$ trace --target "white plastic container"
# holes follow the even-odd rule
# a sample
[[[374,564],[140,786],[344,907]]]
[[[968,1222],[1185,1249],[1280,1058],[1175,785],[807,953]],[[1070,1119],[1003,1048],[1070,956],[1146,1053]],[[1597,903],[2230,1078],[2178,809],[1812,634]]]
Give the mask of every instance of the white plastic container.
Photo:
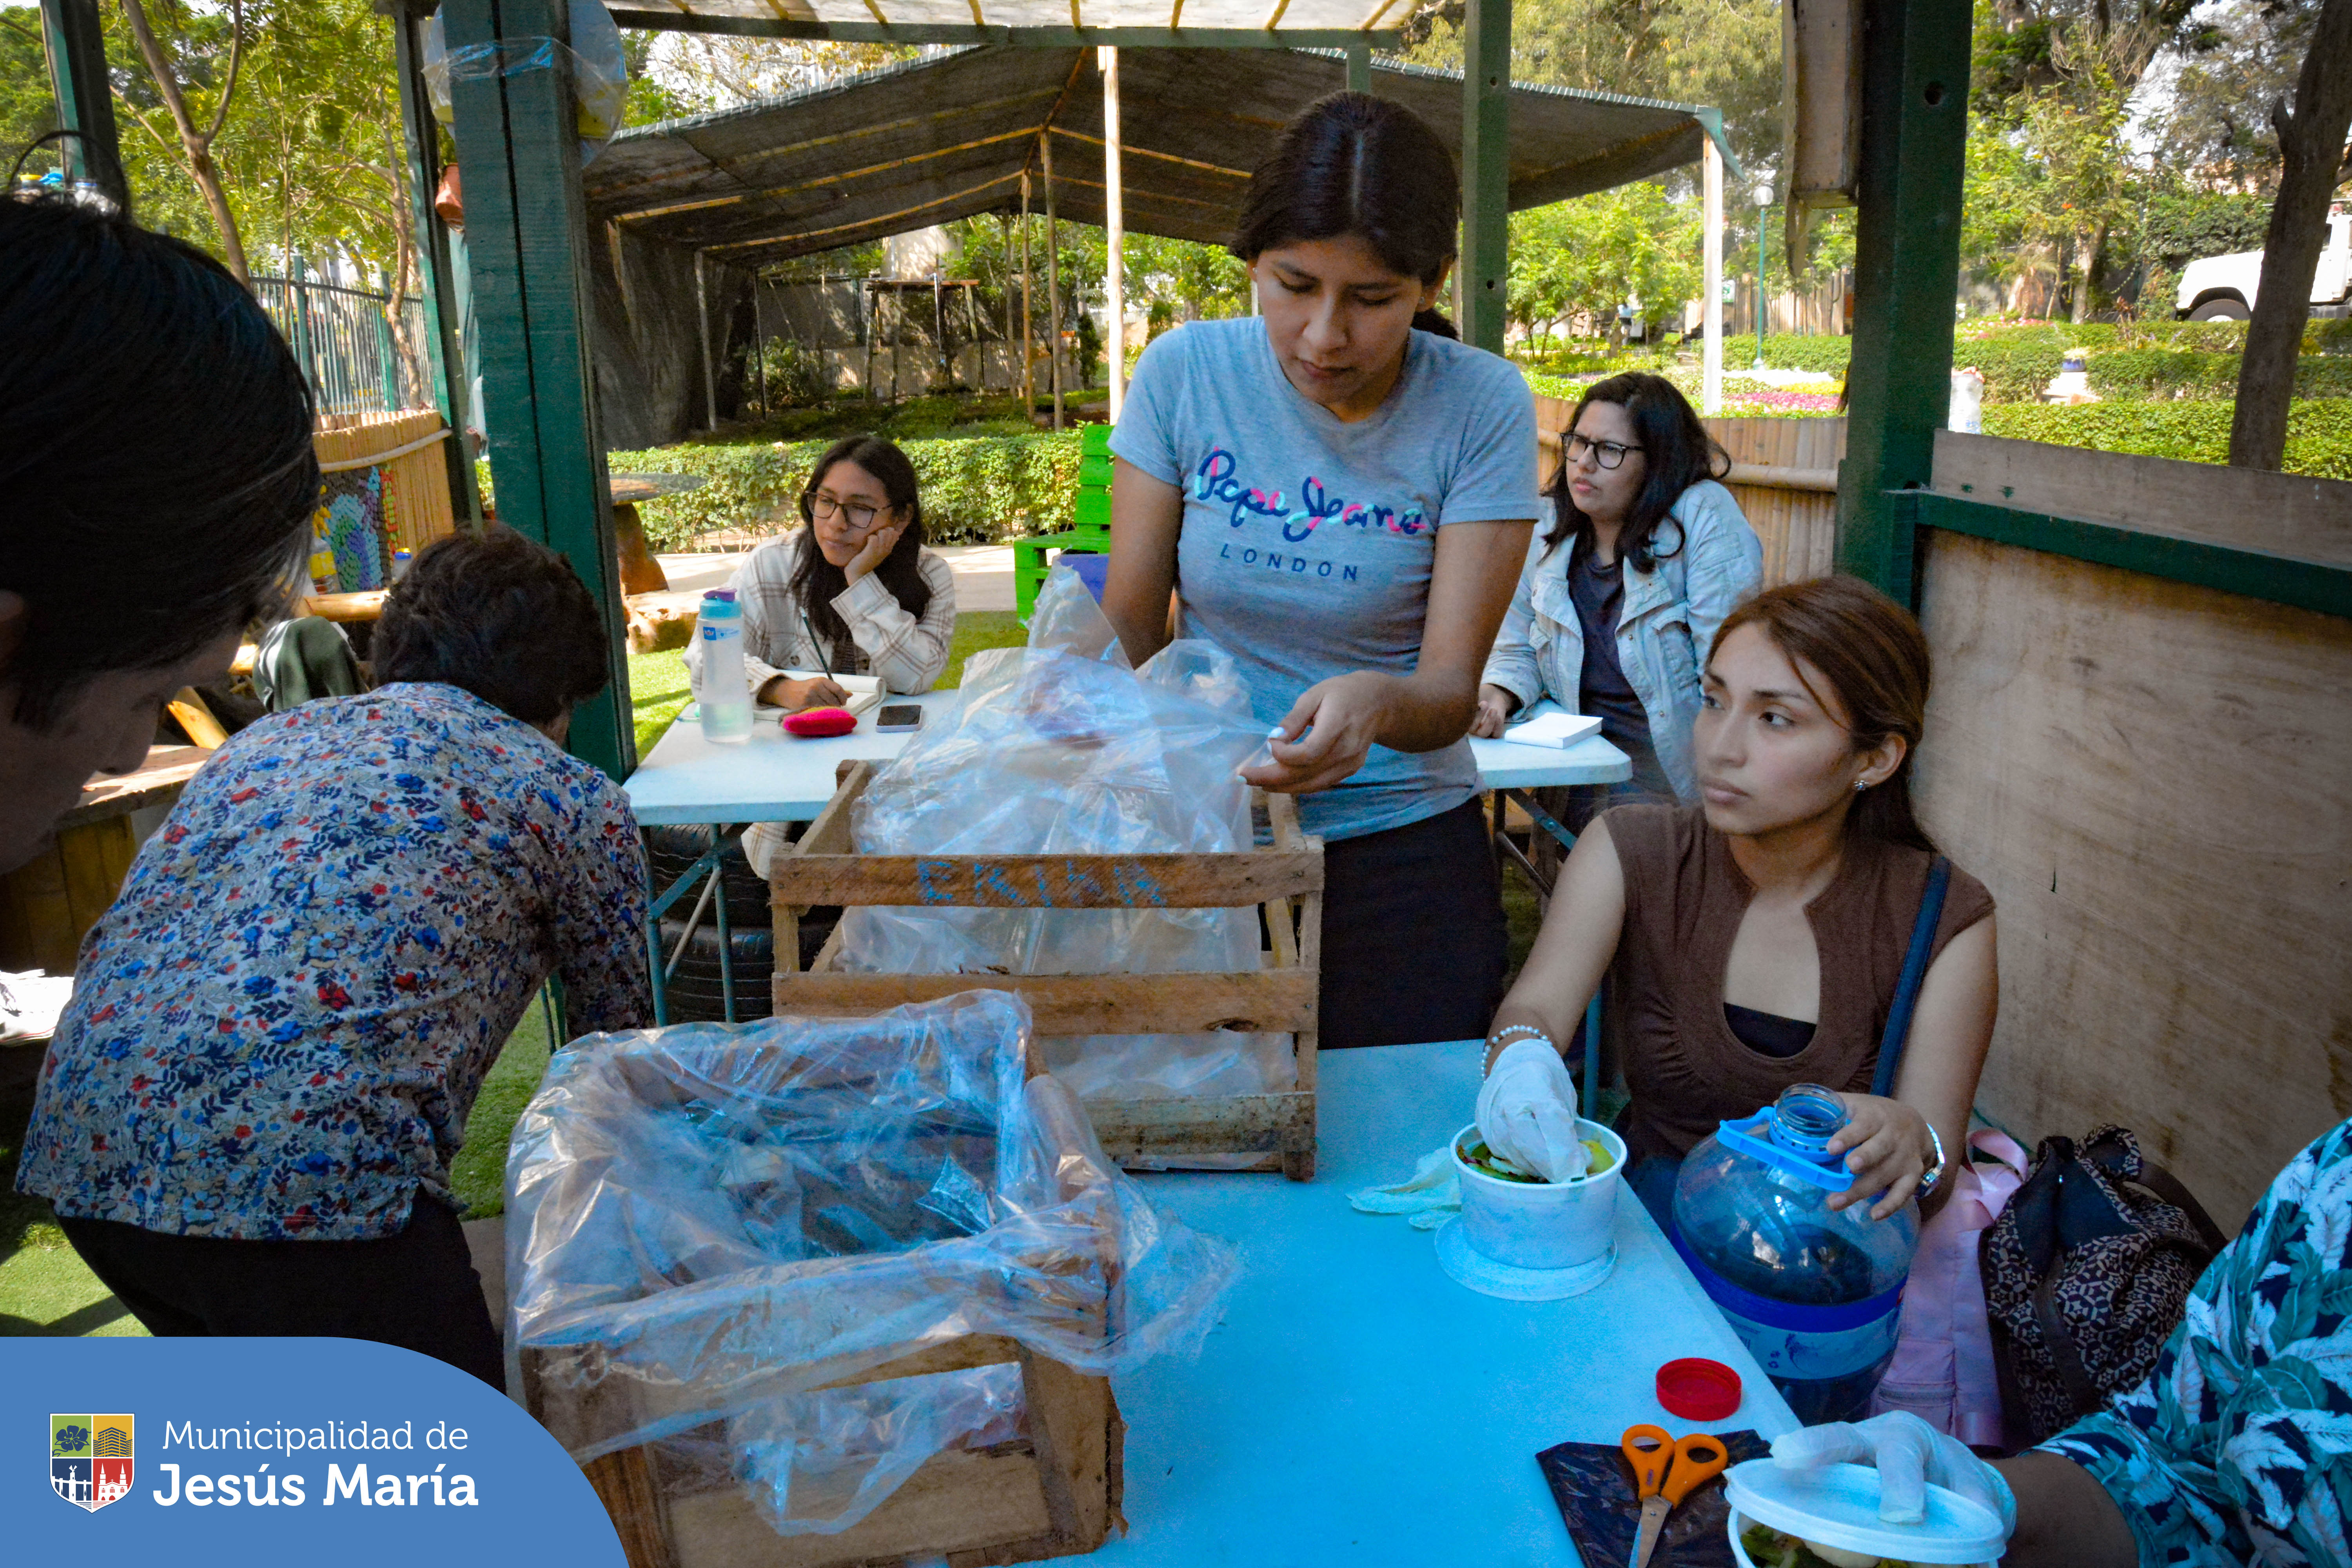
[[[1578,1136],[1601,1143],[1612,1156],[1608,1170],[1563,1184],[1515,1183],[1490,1176],[1467,1163],[1461,1153],[1465,1143],[1480,1139],[1475,1122],[1457,1132],[1449,1147],[1462,1191],[1461,1226],[1465,1242],[1481,1256],[1508,1267],[1528,1269],[1569,1269],[1587,1265],[1601,1258],[1611,1245],[1627,1150],[1616,1133],[1598,1122],[1579,1119]]]
[[[1878,1519],[1879,1475],[1874,1468],[1839,1463],[1812,1472],[1782,1469],[1768,1458],[1734,1466],[1726,1475],[1726,1494],[1730,1506],[1727,1524],[1733,1559],[1742,1568],[1757,1568],[1740,1537],[1753,1522],[1798,1538],[1843,1550],[1913,1563],[1992,1565],[2004,1554],[2007,1535],[1997,1514],[1958,1493],[1931,1483],[1927,1489],[1925,1519],[1917,1525],[1891,1525]]]
[[[699,720],[704,739],[714,743],[732,744],[749,742],[754,714],[744,665],[741,612],[732,590],[711,590],[702,597],[696,635],[702,641],[701,679],[698,703]]]

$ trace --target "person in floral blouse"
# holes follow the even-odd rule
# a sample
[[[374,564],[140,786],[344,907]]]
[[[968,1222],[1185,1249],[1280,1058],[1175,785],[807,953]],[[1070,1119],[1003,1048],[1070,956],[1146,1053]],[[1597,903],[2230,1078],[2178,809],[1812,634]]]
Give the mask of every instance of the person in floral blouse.
[[[1773,1445],[1777,1462],[1800,1467],[1845,1460],[1877,1464],[1883,1479],[1881,1515],[1891,1520],[1921,1497],[1921,1479],[1956,1488],[2004,1510],[2015,1527],[2004,1562],[2015,1568],[2126,1568],[2132,1563],[2203,1567],[2352,1563],[2352,1121],[2313,1142],[2275,1178],[2237,1237],[2206,1268],[2147,1382],[2022,1456],[1989,1464],[1907,1413],[1787,1434]]]
[[[103,1282],[156,1334],[331,1334],[402,1344],[503,1384],[501,1349],[459,1226],[448,1173],[483,1077],[545,980],[558,975],[572,1032],[637,1027],[649,1021],[645,862],[626,796],[604,773],[561,750],[572,707],[606,681],[607,637],[593,599],[562,557],[504,529],[431,545],[389,597],[375,637],[377,690],[314,701],[254,723],[218,750],[137,858],[120,898],[86,939],[73,995],[44,1067],[17,1185],[51,1199],[68,1238]]]

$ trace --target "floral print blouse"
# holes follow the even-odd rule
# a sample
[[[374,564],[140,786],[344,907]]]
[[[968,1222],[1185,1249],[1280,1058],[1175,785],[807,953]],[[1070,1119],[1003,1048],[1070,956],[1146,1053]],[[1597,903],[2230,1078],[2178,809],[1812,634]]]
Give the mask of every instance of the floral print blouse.
[[[230,739],[196,776],[134,862],[120,898],[84,940],[74,992],[45,1064],[17,1185],[51,1199],[59,1214],[202,1237],[362,1239],[399,1232],[419,1191],[454,1205],[448,1171],[484,1076],[545,979],[558,973],[574,1032],[637,1027],[649,1021],[644,854],[625,794],[603,773],[487,702],[447,684],[395,684],[362,696],[318,700],[261,721]]]
[[[2135,1533],[2142,1564],[2352,1563],[2346,1523],[2352,1516],[2352,1121],[2312,1143],[2274,1180],[2241,1234],[2205,1271],[2147,1383],[2041,1446],[2084,1467],[2114,1499]]]

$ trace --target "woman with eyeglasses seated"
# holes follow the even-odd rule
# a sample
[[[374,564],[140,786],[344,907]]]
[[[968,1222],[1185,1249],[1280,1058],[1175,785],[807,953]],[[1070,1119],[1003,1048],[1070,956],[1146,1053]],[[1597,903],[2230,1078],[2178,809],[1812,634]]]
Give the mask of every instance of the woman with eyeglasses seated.
[[[849,694],[831,675],[873,675],[885,691],[909,694],[929,690],[947,667],[956,615],[953,574],[944,560],[927,549],[916,473],[903,450],[885,438],[859,435],[840,440],[820,458],[799,500],[803,528],[755,549],[730,584],[742,611],[744,668],[757,702],[794,710],[841,704]],[[699,642],[689,642],[686,656],[695,696],[700,698],[703,679]]]
[[[1702,698],[1702,658],[1730,609],[1761,585],[1761,546],[1731,494],[1717,479],[1729,463],[1681,392],[1661,376],[1634,371],[1597,382],[1583,394],[1564,446],[1562,465],[1548,494],[1554,519],[1532,542],[1517,592],[1483,673],[1475,736],[1499,737],[1512,716],[1548,697],[1571,713],[1599,716],[1601,734],[1632,759],[1633,775],[1623,783],[1564,790],[1548,804],[1575,831],[1608,805],[1640,802],[1693,805],[1700,798],[1689,741]]]

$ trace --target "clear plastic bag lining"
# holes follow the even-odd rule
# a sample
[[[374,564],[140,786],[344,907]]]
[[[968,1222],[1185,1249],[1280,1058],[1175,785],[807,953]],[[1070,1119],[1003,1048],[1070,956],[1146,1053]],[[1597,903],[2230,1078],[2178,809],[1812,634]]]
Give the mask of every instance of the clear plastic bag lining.
[[[1264,741],[1234,660],[1206,641],[1179,640],[1132,671],[1108,624],[1076,572],[1058,568],[1039,594],[1028,647],[976,653],[966,665],[961,709],[952,722],[924,731],[871,782],[853,810],[853,840],[863,854],[950,854],[1238,852],[1252,843],[1248,791],[1234,771]],[[874,973],[1117,973],[1254,970],[1260,964],[1261,924],[1255,910],[853,908],[842,917],[842,968]],[[1046,1043],[1054,1072],[1088,1099],[1248,1094],[1290,1089],[1296,1084],[1287,1036],[1121,1036]]]
[[[541,1419],[578,1460],[732,1422],[730,1442],[784,1529],[839,1529],[855,1521],[821,1511],[810,1498],[875,1501],[968,1426],[970,1389],[919,1419],[895,1388],[829,1400],[813,1391],[968,1333],[1000,1334],[1086,1373],[1121,1373],[1164,1351],[1196,1349],[1238,1264],[1231,1247],[1175,1223],[1105,1158],[1071,1089],[1048,1074],[1023,1080],[1029,1010],[1016,995],[978,991],[867,1018],[701,1025],[586,1037],[561,1051],[515,1130],[506,1197],[512,1373],[529,1349]],[[847,1448],[823,1435],[855,1430],[889,1436],[870,1465]]]
[[[622,124],[629,80],[620,30],[600,0],[569,0],[569,45],[544,35],[509,37],[448,49],[442,15],[430,16],[423,29],[421,70],[436,119],[454,124],[453,81],[512,76],[555,68],[560,57],[568,59],[572,70],[583,163],[591,162]]]

